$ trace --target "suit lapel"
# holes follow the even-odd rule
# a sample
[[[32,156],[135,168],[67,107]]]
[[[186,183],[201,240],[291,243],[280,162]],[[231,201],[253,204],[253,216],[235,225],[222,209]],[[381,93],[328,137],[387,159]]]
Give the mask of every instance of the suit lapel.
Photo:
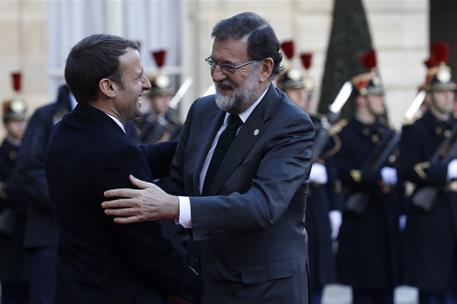
[[[277,101],[279,97],[273,85],[270,85],[268,91],[262,100],[251,114],[241,129],[238,135],[232,143],[219,169],[211,186],[210,193],[212,195],[217,193],[225,182],[242,162],[255,144],[263,135],[268,125],[268,120],[272,117]]]
[[[204,161],[207,155],[215,136],[221,125],[225,116],[225,112],[222,111],[215,107],[215,110],[208,113],[202,117],[202,122],[195,122],[199,127],[195,134],[199,134],[198,141],[199,139],[198,149],[195,155],[195,159],[197,160],[195,174],[193,178],[193,183],[194,189],[197,194],[201,195],[199,187],[199,181],[201,169]]]

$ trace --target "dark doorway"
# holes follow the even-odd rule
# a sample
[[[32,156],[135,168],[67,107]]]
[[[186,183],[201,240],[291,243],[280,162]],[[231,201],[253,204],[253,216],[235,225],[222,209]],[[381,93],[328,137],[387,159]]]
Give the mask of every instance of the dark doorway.
[[[449,43],[450,52],[449,53],[449,64],[452,68],[454,81],[457,80],[457,0],[429,0],[429,5],[430,9],[429,13],[430,27],[430,42],[443,41]]]
[[[324,70],[324,74],[321,85],[321,93],[318,108],[318,113],[327,114],[329,106],[333,101],[344,82],[351,79],[354,76],[364,71],[360,62],[360,55],[372,48],[372,43],[363,0],[334,0],[333,8],[332,25],[328,46]],[[343,109],[343,116],[350,117],[354,109],[353,103],[348,102]]]

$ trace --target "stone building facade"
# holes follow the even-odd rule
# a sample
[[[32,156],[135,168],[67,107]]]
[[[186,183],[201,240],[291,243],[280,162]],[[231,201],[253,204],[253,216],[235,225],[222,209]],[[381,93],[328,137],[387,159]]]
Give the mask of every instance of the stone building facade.
[[[180,107],[184,116],[193,99],[205,92],[212,82],[204,59],[210,53],[212,42],[210,35],[211,28],[218,20],[243,11],[254,11],[269,20],[281,40],[294,39],[298,52],[309,51],[314,53],[313,67],[310,72],[320,87],[331,24],[333,0],[270,0],[266,1],[244,0],[171,0],[179,3],[180,9],[172,13],[174,18],[180,22],[180,38],[181,45],[176,66],[172,71],[181,75],[181,80],[192,76],[194,83]],[[379,67],[387,90],[386,98],[393,126],[399,126],[404,112],[415,96],[417,85],[424,79],[425,71],[422,62],[427,56],[429,39],[428,0],[364,0],[365,7],[373,44],[378,52]],[[21,70],[23,74],[23,97],[29,102],[31,109],[53,99],[55,93],[49,83],[56,77],[61,77],[62,69],[50,69],[49,46],[52,38],[50,27],[52,23],[50,10],[54,0],[1,0],[0,5],[0,27],[2,36],[0,40],[0,101],[13,95],[9,76],[12,71]],[[134,0],[97,0],[103,3],[104,32],[123,35],[125,27],[121,8],[138,2],[148,5],[148,1]],[[157,3],[164,0],[149,0]]]

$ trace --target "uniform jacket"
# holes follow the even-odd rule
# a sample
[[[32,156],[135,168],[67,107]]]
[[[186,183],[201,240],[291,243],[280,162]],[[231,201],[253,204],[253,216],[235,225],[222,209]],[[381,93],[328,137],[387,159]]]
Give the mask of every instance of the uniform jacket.
[[[0,147],[0,182],[2,185],[2,190],[0,190],[0,214],[6,216],[7,212],[10,220],[5,222],[11,223],[5,226],[5,230],[0,232],[0,281],[20,281],[25,279],[25,271],[23,241],[24,237],[25,221],[24,198],[14,185],[9,180],[16,164],[18,147],[5,139]]]
[[[158,117],[150,113],[144,114],[138,120],[136,124],[138,137],[140,141],[140,143],[145,144],[158,143],[156,142],[163,141],[176,140],[179,136],[182,126],[178,119],[176,111],[171,109],[162,117]]]
[[[416,286],[423,290],[444,292],[448,288],[449,281],[453,270],[455,273],[455,263],[457,255],[456,245],[457,229],[457,209],[455,192],[446,190],[447,165],[439,162],[428,162],[452,127],[451,121],[439,121],[430,111],[425,113],[423,117],[413,124],[404,128],[401,143],[401,155],[400,159],[402,176],[416,185],[416,190],[426,186],[433,186],[441,189],[436,197],[431,209],[427,211],[421,209],[412,204],[408,204],[407,211],[407,221],[405,229],[404,238],[403,282],[409,285]]]
[[[53,127],[63,116],[67,112],[71,110],[71,105],[68,86],[61,86],[59,90],[56,102],[41,107],[36,110],[29,121],[19,152],[18,159],[18,164],[13,176],[12,180],[24,194],[27,202],[26,211],[26,218],[25,247],[29,248],[46,247],[55,247],[57,243],[57,230],[54,220],[53,212],[50,203],[50,197],[45,172],[45,159],[46,147]]]
[[[382,150],[383,143],[392,136],[393,132],[384,125],[378,122],[368,125],[364,124],[353,117],[339,134],[341,141],[341,149],[335,157],[335,161],[346,198],[351,194],[360,191],[369,194],[369,201],[363,213],[359,214],[345,209],[343,213],[343,222],[339,233],[337,263],[340,282],[359,288],[370,289],[392,289],[396,284],[398,279],[399,239],[399,231],[398,220],[401,208],[400,194],[395,187],[386,193],[382,188],[380,172],[373,169],[372,163]]]

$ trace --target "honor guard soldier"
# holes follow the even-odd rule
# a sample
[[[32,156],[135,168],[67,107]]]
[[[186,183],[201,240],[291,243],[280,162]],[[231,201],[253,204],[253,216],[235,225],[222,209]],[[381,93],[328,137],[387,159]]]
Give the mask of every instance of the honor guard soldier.
[[[179,116],[176,110],[170,108],[170,104],[173,94],[170,78],[166,75],[159,73],[158,74],[150,77],[151,89],[144,94],[147,100],[149,107],[149,112],[142,115],[142,116],[137,123],[137,134],[141,144],[149,144],[177,139],[182,125],[179,120]],[[157,67],[160,68],[164,65],[166,54],[165,50],[160,50],[152,53],[154,59]]]
[[[451,78],[451,70],[447,64],[448,52],[448,46],[444,43],[436,43],[431,46],[431,52],[436,58],[439,64],[429,71],[429,76],[427,80],[427,90],[430,97],[430,102],[428,111],[424,113],[423,117],[404,129],[401,141],[400,168],[400,174],[407,180],[415,185],[415,190],[408,199],[407,218],[404,236],[403,283],[408,285],[415,286],[419,289],[420,303],[456,303],[457,285],[456,281],[457,251],[457,197],[456,193],[457,165],[456,143],[457,127],[452,117],[455,85]]]
[[[336,206],[336,200],[335,185],[336,173],[330,158],[338,148],[336,143],[332,142],[320,157],[313,163],[310,175],[310,193],[307,200],[306,217],[305,225],[308,236],[309,244],[308,248],[310,275],[309,283],[311,298],[311,303],[321,303],[322,290],[327,284],[335,282],[335,262],[332,247],[331,224],[337,231],[341,222],[341,214]],[[313,96],[315,89],[314,82],[307,72],[311,65],[312,53],[304,53],[300,55],[304,69],[290,66],[278,77],[277,86],[287,94],[289,98],[305,111],[309,113],[311,109]],[[292,42],[282,43],[282,48],[287,58],[292,59],[291,55]],[[310,115],[318,133],[321,126],[321,120],[316,116]]]
[[[58,231],[55,223],[45,171],[45,164],[46,148],[54,125],[58,123],[67,112],[72,110],[76,105],[76,101],[65,84],[59,88],[56,102],[51,103],[38,108],[33,114],[28,123],[18,155],[17,167],[13,175],[12,180],[24,196],[26,201],[26,225],[24,241],[30,273],[29,294],[30,299],[28,304],[53,304],[56,279],[56,260]]]
[[[26,125],[27,111],[27,104],[21,99],[15,96],[15,98],[4,101],[2,107],[3,122],[6,130],[6,137],[3,141],[0,147],[0,281],[2,285],[1,300],[1,304],[26,304],[28,289],[25,270],[23,242],[24,238],[25,218],[24,201],[14,184],[10,182],[10,178],[16,165],[18,151]],[[13,75],[16,91],[20,91],[20,79],[21,75],[17,73]]]
[[[361,56],[361,62],[367,72],[356,76],[352,79],[355,108],[354,115],[338,135],[341,140],[341,148],[335,158],[339,177],[343,185],[344,201],[343,219],[338,242],[337,265],[338,273],[341,283],[352,286],[353,303],[380,303],[384,304],[393,303],[394,299],[394,288],[397,282],[398,274],[398,256],[397,251],[399,240],[398,220],[401,208],[399,193],[396,188],[397,182],[397,171],[392,163],[395,159],[391,156],[389,161],[379,163],[379,159],[387,143],[393,136],[393,131],[387,127],[385,122],[386,110],[384,100],[384,88],[377,67],[376,55],[374,51],[368,51]]]

